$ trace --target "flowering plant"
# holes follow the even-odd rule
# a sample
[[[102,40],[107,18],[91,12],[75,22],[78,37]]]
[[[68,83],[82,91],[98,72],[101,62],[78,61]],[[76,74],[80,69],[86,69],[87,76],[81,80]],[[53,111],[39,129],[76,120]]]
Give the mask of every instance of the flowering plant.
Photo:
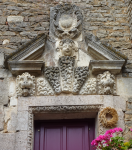
[[[95,146],[95,148],[105,150],[110,150],[114,148],[115,149],[120,149],[125,150],[132,147],[132,140],[129,140],[131,141],[124,143],[123,141],[124,139],[125,138],[121,137],[123,131],[122,128],[115,128],[113,129],[107,130],[105,134],[103,135],[101,135],[91,142],[92,143],[90,144]],[[131,130],[132,132],[132,129]]]

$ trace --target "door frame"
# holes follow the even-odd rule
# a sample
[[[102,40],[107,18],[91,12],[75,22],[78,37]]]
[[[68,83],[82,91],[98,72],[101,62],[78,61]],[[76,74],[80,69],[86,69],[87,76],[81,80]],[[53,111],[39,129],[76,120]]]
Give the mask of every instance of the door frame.
[[[85,118],[89,118],[90,117],[86,115],[88,114],[86,113],[95,112],[98,114],[95,117],[95,137],[99,135],[100,133],[100,123],[98,115],[101,109],[102,105],[101,104],[97,104],[95,105],[65,105],[49,106],[29,106],[28,111],[28,127],[27,144],[27,150],[33,150],[34,142],[34,125],[35,115],[36,117],[38,113],[39,114],[38,117],[40,114],[44,116],[44,119],[48,114],[49,120],[50,120],[54,114],[58,114],[58,118],[61,119],[61,115],[64,114],[71,114],[80,113],[81,115],[78,119],[84,118],[85,115]],[[49,118],[49,113],[52,116],[50,117]]]

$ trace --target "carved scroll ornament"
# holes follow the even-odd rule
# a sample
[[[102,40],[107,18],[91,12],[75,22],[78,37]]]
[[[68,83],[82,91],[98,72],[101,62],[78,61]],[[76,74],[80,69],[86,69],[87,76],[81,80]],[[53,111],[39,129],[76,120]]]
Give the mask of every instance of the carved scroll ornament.
[[[17,86],[16,87],[16,92],[18,96],[25,96],[34,95],[35,91],[35,76],[31,76],[28,72],[26,72],[21,75],[17,76],[16,81]]]

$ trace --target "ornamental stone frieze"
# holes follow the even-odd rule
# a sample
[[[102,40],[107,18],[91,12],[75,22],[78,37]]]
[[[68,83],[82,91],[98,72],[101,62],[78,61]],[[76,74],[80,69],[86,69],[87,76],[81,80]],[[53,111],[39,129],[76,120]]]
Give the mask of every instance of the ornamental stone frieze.
[[[25,96],[34,95],[35,93],[35,76],[31,76],[28,72],[26,72],[21,75],[17,76],[16,81],[16,92],[18,96]]]

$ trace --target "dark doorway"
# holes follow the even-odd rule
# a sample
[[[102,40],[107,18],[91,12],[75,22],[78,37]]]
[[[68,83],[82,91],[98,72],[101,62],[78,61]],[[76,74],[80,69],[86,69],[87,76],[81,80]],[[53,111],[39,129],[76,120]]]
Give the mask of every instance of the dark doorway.
[[[91,119],[87,119],[69,120],[58,120],[40,121],[35,121],[34,124],[34,150],[93,150],[93,147],[91,147],[91,141],[94,139],[95,135],[95,119],[93,118]]]

